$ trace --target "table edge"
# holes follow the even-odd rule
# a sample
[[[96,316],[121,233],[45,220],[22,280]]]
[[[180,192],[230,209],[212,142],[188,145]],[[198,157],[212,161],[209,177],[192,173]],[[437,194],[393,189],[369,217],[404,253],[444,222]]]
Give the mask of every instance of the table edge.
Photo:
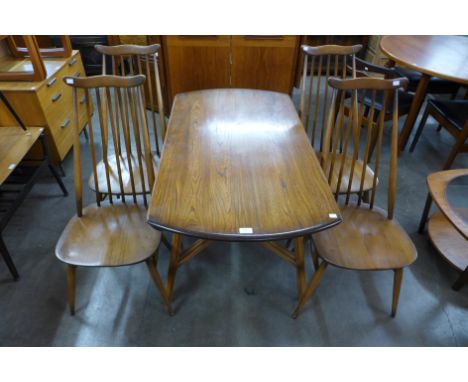
[[[167,226],[151,220],[152,219],[147,219],[147,223],[154,228],[161,231],[168,231],[174,233],[201,239],[219,241],[230,241],[235,242],[254,241],[258,242],[263,241],[280,240],[303,236],[316,233],[333,227],[343,222],[340,214],[339,217],[331,222],[298,230],[274,233],[262,234],[234,234],[214,233],[194,231],[172,227]]]
[[[397,57],[393,55],[383,48],[382,44],[387,37],[392,37],[391,36],[386,36],[382,37],[381,42],[380,40],[379,46],[382,52],[390,59],[396,63],[403,66],[417,71],[428,76],[435,77],[462,84],[468,84],[468,78],[464,79],[460,77],[454,77],[445,75],[425,69],[413,64],[403,61]]]

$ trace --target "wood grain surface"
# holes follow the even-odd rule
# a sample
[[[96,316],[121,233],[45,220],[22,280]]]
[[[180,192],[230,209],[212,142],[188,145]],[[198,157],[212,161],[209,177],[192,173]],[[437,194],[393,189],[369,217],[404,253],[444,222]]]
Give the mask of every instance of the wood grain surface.
[[[383,53],[398,64],[405,66],[431,76],[434,76],[456,82],[468,84],[468,37],[458,36],[429,36],[387,36],[383,37],[380,43],[380,47]]]
[[[28,152],[36,141],[43,130],[41,127],[28,127],[28,131],[24,131],[18,126],[13,126],[9,127],[5,126],[0,126],[0,184],[2,184]]]
[[[156,183],[154,187],[148,217],[149,223],[157,228],[206,239],[242,241],[247,240],[268,240],[305,235],[336,225],[341,221],[340,212],[289,96],[268,91],[237,89],[216,89],[179,94],[175,99]]]

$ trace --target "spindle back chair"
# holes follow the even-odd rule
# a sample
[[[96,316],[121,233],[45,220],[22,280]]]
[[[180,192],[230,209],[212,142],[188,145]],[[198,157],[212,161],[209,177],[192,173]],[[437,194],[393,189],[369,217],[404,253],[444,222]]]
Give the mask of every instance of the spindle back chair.
[[[304,57],[303,70],[301,83],[300,114],[302,122],[310,139],[313,147],[318,140],[322,149],[323,133],[326,119],[331,100],[328,83],[330,76],[346,78],[347,74],[347,65],[350,64],[353,69],[352,77],[355,77],[355,55],[362,49],[362,45],[346,46],[330,45],[318,46],[314,47],[306,45],[301,46]],[[324,97],[320,101],[322,90],[324,87]],[[310,61],[310,73],[309,80],[307,80],[309,68]],[[320,139],[318,136],[320,128]]]
[[[103,70],[103,75],[108,74],[119,75],[124,76],[129,75],[144,74],[147,78],[143,91],[143,99],[147,99],[147,107],[149,106],[154,137],[154,148],[157,155],[161,156],[162,145],[166,132],[166,126],[164,106],[158,62],[160,58],[160,44],[147,45],[149,46],[131,45],[122,45],[110,46],[96,45],[95,49],[102,54]],[[112,73],[106,73],[107,64],[110,59],[111,63]],[[159,117],[159,130],[156,121],[156,109]],[[155,105],[157,103],[157,110]]]
[[[75,297],[75,266],[119,266],[135,264],[145,261],[154,280],[166,304],[170,308],[166,292],[156,268],[157,262],[156,256],[162,233],[151,228],[146,222],[147,193],[151,190],[154,180],[151,149],[142,89],[145,79],[144,74],[130,77],[110,76],[98,76],[85,78],[71,77],[64,77],[65,83],[73,88],[74,117],[78,120],[78,90],[84,90],[86,97],[91,161],[96,189],[96,203],[83,208],[82,153],[78,128],[74,133],[74,183],[77,214],[70,220],[60,238],[56,248],[56,256],[68,265],[68,285],[70,310],[74,315]],[[108,161],[109,153],[113,149],[116,153],[125,150],[127,161],[125,165],[125,174],[129,179],[123,178],[124,166],[119,155],[115,156],[115,169],[110,166]],[[100,156],[104,165],[105,185],[98,183],[98,162]],[[91,114],[92,110],[97,110],[99,128],[93,125]],[[127,199],[124,187],[129,182],[130,195]],[[143,193],[138,192],[134,185],[139,180]],[[103,201],[98,194],[108,194],[108,201]],[[117,192],[117,187],[121,196],[120,201],[112,197]],[[111,94],[118,100],[117,106],[113,104]],[[94,98],[97,106],[91,106]]]
[[[330,78],[329,83],[332,89],[332,104],[326,126],[321,161],[322,167],[336,198],[340,202],[343,221],[340,225],[313,235],[315,250],[313,260],[316,270],[292,317],[297,316],[315,290],[328,264],[347,269],[362,270],[394,270],[394,287],[392,307],[392,316],[395,316],[404,267],[415,261],[417,254],[412,241],[394,217],[397,173],[398,125],[398,90],[407,86],[407,78],[386,79],[370,78],[346,79]],[[383,162],[384,152],[383,148],[384,112],[380,115],[377,124],[372,123],[375,110],[375,101],[380,95],[383,100],[383,106],[392,103],[393,113],[392,124],[390,131],[389,155],[385,150],[385,156],[389,156],[387,198],[387,211],[376,206],[377,178],[381,168],[388,167]],[[362,121],[365,106],[362,102],[358,104],[358,97],[364,97],[368,92],[372,102],[369,113],[367,129],[362,129]],[[374,176],[370,179],[372,186],[368,200],[364,200],[366,177],[365,169],[372,165]],[[345,94],[352,93],[349,115],[345,113]],[[370,156],[371,142],[375,139],[375,157],[371,160]],[[353,194],[354,180],[359,175],[358,191]],[[359,160],[363,163],[361,173],[356,173],[358,168],[356,164]],[[340,197],[340,189],[345,191]],[[348,165],[349,172],[344,171]]]

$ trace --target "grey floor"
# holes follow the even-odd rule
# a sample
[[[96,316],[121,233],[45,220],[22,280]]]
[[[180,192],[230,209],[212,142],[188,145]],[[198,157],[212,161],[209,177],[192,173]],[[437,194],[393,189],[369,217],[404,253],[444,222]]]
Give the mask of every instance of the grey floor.
[[[440,169],[453,142],[446,132],[437,133],[431,120],[414,153],[404,152],[399,159],[398,187],[396,216],[410,235],[418,250],[419,259],[405,271],[397,318],[389,317],[393,276],[391,272],[354,272],[329,267],[315,295],[297,321],[289,317],[297,301],[295,269],[256,244],[216,243],[180,269],[176,279],[174,299],[175,317],[168,316],[144,265],[113,269],[77,269],[77,311],[74,317],[69,315],[66,303],[66,277],[64,265],[54,257],[54,247],[67,221],[75,212],[72,171],[72,154],[63,162],[67,175],[64,180],[72,195],[64,198],[51,176],[46,173],[19,209],[4,232],[4,238],[21,275],[20,281],[13,282],[4,264],[0,261],[0,345],[7,346],[464,346],[468,345],[468,285],[459,292],[452,291],[451,285],[458,275],[440,257],[431,246],[426,235],[416,233],[426,195],[425,179],[428,174]],[[468,200],[468,182],[458,182],[450,188],[450,197],[454,204],[461,205]],[[162,245],[159,268],[162,274],[167,270],[168,250]],[[468,155],[460,155],[453,167],[468,167]],[[308,279],[312,273],[312,264],[307,256]],[[89,144],[82,138],[82,146],[85,153]],[[88,191],[85,198],[91,203],[92,194]]]

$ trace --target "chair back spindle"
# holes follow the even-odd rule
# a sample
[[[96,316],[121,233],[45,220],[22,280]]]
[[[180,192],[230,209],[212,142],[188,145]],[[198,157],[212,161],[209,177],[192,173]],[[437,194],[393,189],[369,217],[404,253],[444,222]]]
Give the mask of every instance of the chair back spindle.
[[[146,76],[147,80],[143,89],[143,99],[147,100],[147,106],[150,110],[152,127],[154,136],[154,145],[156,154],[160,157],[166,131],[166,125],[163,100],[159,70],[160,48],[160,44],[148,45],[150,46],[128,45],[106,46],[96,44],[95,49],[102,54],[103,68],[103,74],[106,74],[106,64],[109,58],[111,61],[112,74],[121,76],[143,74]],[[156,116],[155,98],[157,103],[157,108],[159,123],[159,129]],[[114,102],[118,105],[119,100],[115,99]]]
[[[352,77],[355,78],[355,54],[361,50],[363,45],[346,46],[328,45],[313,47],[304,44],[301,48],[304,55],[303,70],[301,84],[300,114],[302,122],[310,139],[314,147],[318,141],[321,151],[323,144],[323,133],[325,129],[326,119],[331,101],[331,92],[328,85],[328,80],[331,76],[336,77],[346,78],[347,74],[347,66],[350,65],[353,69]],[[308,79],[309,65],[310,63],[310,74]]]
[[[101,194],[107,194],[109,203],[114,204],[113,194],[120,194],[122,203],[127,203],[126,196],[130,194],[124,192],[124,184],[128,184],[128,179],[124,179],[124,174],[130,178],[131,190],[131,198],[136,205],[138,201],[137,196],[141,193],[145,207],[147,207],[147,194],[150,190],[154,182],[154,169],[152,163],[152,156],[147,118],[143,95],[144,75],[129,76],[125,77],[104,75],[87,78],[71,77],[65,77],[64,82],[73,88],[73,95],[75,126],[79,126],[77,122],[79,105],[77,99],[78,90],[83,89],[86,96],[87,119],[89,131],[90,152],[94,182],[96,202],[99,207],[102,202]],[[83,192],[82,171],[82,156],[79,130],[77,127],[74,133],[74,177],[77,212],[78,216],[82,216],[82,196]],[[98,182],[98,163],[100,159],[104,162],[105,182]],[[91,116],[92,110],[97,110],[99,127],[94,126]],[[137,180],[141,181],[142,189],[139,193],[135,186]],[[126,153],[122,157],[119,155],[111,156],[112,151]],[[115,163],[109,163],[109,157],[115,158]],[[93,89],[96,104],[93,109]],[[122,158],[126,158],[127,163],[123,163]]]
[[[392,125],[390,130],[390,153],[388,183],[387,208],[388,218],[393,219],[396,188],[397,163],[398,125],[398,90],[406,87],[408,82],[407,78],[400,78],[387,80],[375,78],[341,79],[332,77],[328,80],[332,91],[332,100],[324,136],[324,143],[321,158],[321,164],[329,184],[333,186],[336,200],[343,194],[345,204],[350,204],[352,194],[351,188],[355,176],[359,181],[359,189],[356,194],[358,207],[364,202],[366,177],[366,167],[371,167],[373,171],[372,187],[366,201],[370,209],[374,207],[377,189],[377,181],[381,167],[384,126],[385,121],[384,112],[380,114],[377,123],[373,123],[376,104],[376,99],[382,99],[384,109],[391,101],[393,109]],[[352,93],[347,113],[344,106],[346,95]],[[365,97],[371,99],[371,106],[367,107],[361,100]],[[363,119],[366,115],[367,129],[362,129]],[[355,166],[359,160],[363,166]],[[375,146],[375,155],[372,155],[372,150]]]

